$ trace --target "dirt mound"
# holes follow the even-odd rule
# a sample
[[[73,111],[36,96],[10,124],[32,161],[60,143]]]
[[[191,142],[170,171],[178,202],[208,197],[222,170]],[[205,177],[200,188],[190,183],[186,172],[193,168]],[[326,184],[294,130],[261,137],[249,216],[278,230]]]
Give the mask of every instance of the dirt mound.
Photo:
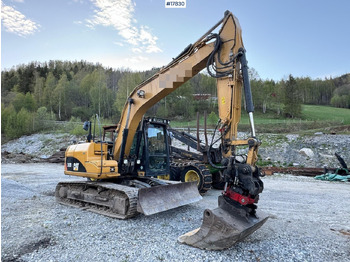
[[[8,142],[1,147],[1,163],[26,163],[30,162],[32,163],[45,161],[55,163],[63,162],[64,158],[64,152],[67,147],[77,141],[83,140],[84,138],[71,135],[63,134],[35,134],[28,136],[23,136],[17,139]]]

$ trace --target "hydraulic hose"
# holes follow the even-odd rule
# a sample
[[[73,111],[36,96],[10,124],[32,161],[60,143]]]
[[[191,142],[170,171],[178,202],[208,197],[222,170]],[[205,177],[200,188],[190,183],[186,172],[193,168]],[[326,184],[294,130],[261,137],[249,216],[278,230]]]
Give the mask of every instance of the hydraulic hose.
[[[239,58],[241,63],[241,67],[243,78],[244,92],[246,104],[246,109],[248,113],[251,129],[252,137],[256,137],[255,130],[254,120],[253,118],[254,106],[253,102],[251,89],[248,72],[248,66],[247,62],[244,48],[240,48],[239,51]]]
[[[248,113],[254,112],[254,108],[251,90],[248,72],[248,67],[246,58],[245,54],[245,50],[242,48],[240,48],[239,51],[239,56],[242,68],[243,81],[245,98],[246,104],[246,108]]]

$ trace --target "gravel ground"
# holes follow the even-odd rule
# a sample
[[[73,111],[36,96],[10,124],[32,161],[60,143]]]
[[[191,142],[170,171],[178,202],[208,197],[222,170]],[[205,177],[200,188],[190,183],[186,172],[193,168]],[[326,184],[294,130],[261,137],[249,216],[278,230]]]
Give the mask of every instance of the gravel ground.
[[[80,179],[63,176],[63,166],[58,164],[3,164],[1,182],[1,213],[2,261],[192,261],[350,261],[350,226],[349,183],[317,181],[311,178],[279,175],[264,178],[265,189],[260,198],[259,207],[272,216],[262,227],[244,241],[224,251],[204,251],[177,243],[178,236],[200,226],[204,209],[217,207],[217,197],[221,191],[211,189],[202,201],[190,205],[147,217],[142,215],[126,221],[114,219],[74,208],[57,204],[54,199],[54,188],[59,181]]]

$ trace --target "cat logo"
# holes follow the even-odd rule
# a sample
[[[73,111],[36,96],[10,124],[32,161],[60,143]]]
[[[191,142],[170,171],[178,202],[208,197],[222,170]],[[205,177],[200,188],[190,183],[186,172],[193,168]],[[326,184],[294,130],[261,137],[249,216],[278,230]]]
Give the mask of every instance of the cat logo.
[[[73,171],[78,171],[79,167],[79,163],[73,163]]]

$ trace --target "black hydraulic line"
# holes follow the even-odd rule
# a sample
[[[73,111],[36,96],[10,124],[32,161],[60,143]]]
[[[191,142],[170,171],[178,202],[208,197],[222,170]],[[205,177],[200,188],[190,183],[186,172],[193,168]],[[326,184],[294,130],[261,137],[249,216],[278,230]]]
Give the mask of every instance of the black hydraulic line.
[[[207,129],[207,111],[205,111],[204,114],[204,132],[205,144],[205,148],[208,148],[208,144]]]
[[[221,49],[223,42],[221,39],[219,34],[213,34],[209,35],[206,41],[208,41],[215,38],[216,39],[215,43],[214,48],[207,61],[207,65],[206,65],[208,73],[213,77],[216,78],[221,78],[232,74],[233,72],[234,66],[234,62],[237,57],[239,53],[231,57],[230,58],[229,62],[225,62],[221,61]],[[226,41],[226,42],[231,41],[235,41],[235,39],[231,39]],[[215,63],[215,56],[217,59],[217,63]],[[211,71],[213,70],[214,72]]]
[[[144,117],[143,115],[141,122],[139,126],[139,130],[136,133],[137,138],[136,143],[136,153],[135,151],[136,155],[136,159],[140,158],[139,157],[141,142],[141,141],[143,137],[144,123]]]
[[[244,90],[246,105],[246,109],[248,113],[251,129],[252,136],[255,137],[255,129],[253,115],[254,110],[254,106],[252,96],[251,89],[248,72],[248,67],[244,48],[240,48],[238,53],[241,64],[241,68],[243,77],[243,82]]]
[[[239,51],[240,55],[239,58],[241,63],[242,69],[243,81],[245,98],[246,104],[247,113],[254,112],[254,108],[251,90],[248,72],[248,67],[245,52],[246,51],[242,48],[240,48]]]
[[[98,114],[96,114],[97,122],[98,120],[99,130],[100,139],[101,149],[100,147],[101,153],[101,162],[100,175],[102,175],[103,169],[103,144],[102,137],[101,126]]]
[[[199,140],[200,142],[199,133],[199,110],[197,113],[197,128],[196,132],[197,138],[196,137],[197,143],[197,151],[200,151],[200,144]]]
[[[123,164],[123,160],[125,151],[125,146],[128,135],[128,133],[129,129],[125,129],[123,130],[122,145],[119,158],[118,165],[118,172],[121,173],[122,168]]]
[[[93,143],[95,141],[95,137],[96,125],[96,117],[95,115],[94,123],[94,127],[92,139]]]
[[[125,151],[126,143],[128,136],[128,130],[129,132],[128,125],[130,115],[131,107],[131,106],[134,102],[134,100],[130,98],[128,101],[129,103],[128,111],[127,116],[125,127],[124,131],[123,129],[121,149],[119,157],[118,166],[118,172],[121,173]]]
[[[210,165],[214,168],[222,170],[228,167],[226,166],[218,166],[214,164],[211,158],[211,154],[210,153],[213,146],[216,142],[222,138],[222,136],[219,138],[214,142],[214,138],[218,127],[220,122],[220,120],[219,120],[214,130],[214,131],[211,142],[210,146],[209,146],[207,151],[208,161]]]

